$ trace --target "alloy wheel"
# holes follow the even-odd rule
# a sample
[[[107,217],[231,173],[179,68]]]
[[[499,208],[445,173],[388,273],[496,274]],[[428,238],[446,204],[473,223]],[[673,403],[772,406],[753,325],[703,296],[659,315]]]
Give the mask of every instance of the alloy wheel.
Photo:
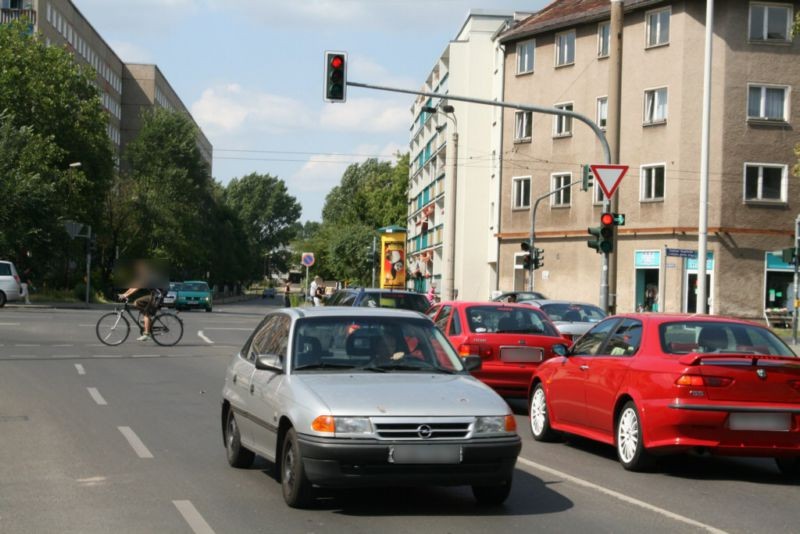
[[[627,464],[631,463],[634,459],[639,445],[639,425],[638,416],[635,410],[629,407],[625,409],[620,418],[618,426],[617,437],[617,445],[620,458]]]

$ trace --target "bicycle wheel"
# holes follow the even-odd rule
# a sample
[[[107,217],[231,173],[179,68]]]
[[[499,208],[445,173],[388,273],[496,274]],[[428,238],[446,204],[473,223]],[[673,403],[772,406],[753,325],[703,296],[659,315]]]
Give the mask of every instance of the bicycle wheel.
[[[153,318],[151,328],[153,340],[158,344],[164,346],[171,346],[177,344],[183,336],[183,324],[180,318],[173,314],[169,313],[160,313]]]
[[[102,316],[98,321],[96,327],[96,333],[99,340],[104,344],[111,346],[117,346],[124,342],[127,338],[130,332],[130,326],[128,320],[119,312],[111,312]]]

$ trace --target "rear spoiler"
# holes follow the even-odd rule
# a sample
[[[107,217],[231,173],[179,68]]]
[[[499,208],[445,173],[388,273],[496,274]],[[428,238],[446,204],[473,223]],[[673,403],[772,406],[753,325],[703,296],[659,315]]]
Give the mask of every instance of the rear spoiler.
[[[678,361],[682,364],[687,366],[706,365],[731,366],[751,366],[774,367],[787,367],[800,369],[800,359],[794,357],[790,357],[766,355],[756,355],[745,353],[732,353],[713,354],[691,353],[681,356]]]

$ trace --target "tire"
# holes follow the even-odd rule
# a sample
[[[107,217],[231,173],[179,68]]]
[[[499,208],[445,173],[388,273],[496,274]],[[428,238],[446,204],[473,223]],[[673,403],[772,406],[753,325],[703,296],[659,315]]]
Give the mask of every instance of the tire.
[[[0,291],[0,308],[4,307],[7,301],[7,297],[5,293],[2,291]]]
[[[96,325],[96,334],[101,343],[110,346],[117,346],[123,343],[128,337],[130,333],[130,325],[127,319],[121,313],[115,312],[110,312],[100,317]]]
[[[255,454],[241,444],[241,438],[236,420],[232,409],[229,409],[225,426],[224,437],[228,463],[233,467],[238,468],[247,468],[251,466],[255,458]]]
[[[280,466],[281,482],[283,496],[287,505],[293,508],[305,508],[311,503],[313,496],[311,484],[305,473],[302,456],[294,429],[290,427],[285,436],[282,451]]]
[[[503,504],[506,500],[510,493],[512,485],[512,479],[510,478],[500,485],[486,486],[472,486],[473,495],[479,505],[486,506],[498,506]]]
[[[800,458],[796,457],[779,457],[775,459],[777,467],[784,476],[793,480],[800,479]]]
[[[212,312],[212,307],[207,307],[206,306],[205,311],[208,313]]]
[[[159,313],[153,318],[151,326],[152,336],[153,340],[159,345],[166,346],[172,346],[178,343],[181,339],[183,335],[183,325],[182,321],[177,315],[170,313]]]
[[[618,459],[624,468],[630,471],[643,471],[652,465],[652,458],[644,448],[641,421],[638,410],[633,402],[629,401],[624,405],[616,422],[615,435],[615,442]]]
[[[555,441],[559,434],[551,428],[547,406],[547,401],[543,385],[539,382],[532,393],[529,405],[529,421],[533,437],[536,441],[545,442]]]

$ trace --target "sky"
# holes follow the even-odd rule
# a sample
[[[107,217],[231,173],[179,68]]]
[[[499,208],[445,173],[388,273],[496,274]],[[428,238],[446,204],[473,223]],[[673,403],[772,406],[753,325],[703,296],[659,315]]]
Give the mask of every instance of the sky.
[[[454,38],[471,8],[510,12],[539,10],[547,0],[72,0],[124,62],[156,63],[214,145],[213,176],[222,183],[253,172],[266,173],[282,178],[303,207],[302,220],[320,220],[325,196],[339,181],[347,165],[373,156],[392,161],[394,153],[408,149],[412,97],[348,87],[346,104],[330,104],[323,101],[323,54],[326,49],[348,51],[348,80],[419,89],[449,40]]]

